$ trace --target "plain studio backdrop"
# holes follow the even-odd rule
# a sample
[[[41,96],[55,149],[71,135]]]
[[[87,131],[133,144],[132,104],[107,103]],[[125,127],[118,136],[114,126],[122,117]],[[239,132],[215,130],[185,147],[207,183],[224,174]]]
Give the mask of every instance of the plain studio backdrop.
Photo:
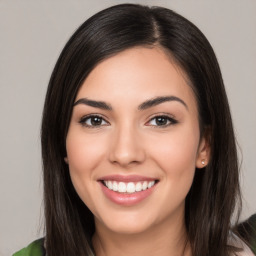
[[[0,0],[0,137],[0,201],[1,205],[0,218],[0,255],[10,255],[15,251],[25,246],[32,241],[43,235],[42,178],[41,170],[40,133],[41,114],[47,86],[51,72],[62,48],[76,28],[90,16],[100,10],[115,4],[124,3],[128,1],[106,0],[68,0],[48,1],[30,0],[17,1],[7,0]],[[256,141],[256,0],[163,0],[161,1],[129,1],[135,3],[164,6],[174,10],[186,17],[199,27],[209,40],[214,49],[220,64],[232,112],[236,134],[241,151],[240,157],[243,161],[241,167],[242,173],[241,177],[244,200],[242,220],[256,212],[256,157],[255,153]]]

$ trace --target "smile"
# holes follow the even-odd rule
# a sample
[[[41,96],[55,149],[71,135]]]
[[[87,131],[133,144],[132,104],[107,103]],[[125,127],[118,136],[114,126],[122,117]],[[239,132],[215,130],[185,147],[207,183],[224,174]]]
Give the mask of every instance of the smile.
[[[123,182],[115,181],[107,180],[109,181],[104,180],[103,183],[107,188],[113,191],[121,193],[133,193],[140,192],[146,190],[150,188],[156,184],[156,181],[150,181],[132,182]]]
[[[158,184],[160,180],[152,177],[141,176],[137,175],[130,175],[126,176],[122,175],[108,175],[101,178],[97,180],[101,188],[103,193],[108,199],[116,204],[123,206],[131,206],[136,205],[147,198],[155,191]]]

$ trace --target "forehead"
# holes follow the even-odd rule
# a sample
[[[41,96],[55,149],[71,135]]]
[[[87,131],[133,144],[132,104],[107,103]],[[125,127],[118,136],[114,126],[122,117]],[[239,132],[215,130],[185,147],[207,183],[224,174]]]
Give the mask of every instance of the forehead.
[[[140,47],[135,47],[121,52],[116,55],[104,60],[95,67],[88,76],[82,85],[77,95],[77,99],[84,97],[113,102],[114,101],[122,100],[123,104],[128,101],[137,102],[138,104],[147,99],[160,96],[166,96],[170,95],[180,97],[187,101],[188,105],[190,104],[195,105],[195,96],[190,85],[188,85],[185,73],[183,71],[172,59],[168,54],[161,49],[156,47],[152,48]]]

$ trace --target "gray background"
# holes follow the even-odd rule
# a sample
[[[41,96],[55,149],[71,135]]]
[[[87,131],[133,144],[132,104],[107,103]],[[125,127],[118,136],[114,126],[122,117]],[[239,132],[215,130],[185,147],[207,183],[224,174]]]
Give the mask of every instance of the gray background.
[[[0,201],[1,205],[0,216],[0,255],[8,255],[26,245],[33,240],[43,235],[42,187],[40,148],[40,127],[42,107],[49,77],[59,54],[67,40],[76,28],[88,17],[98,11],[110,5],[127,2],[114,0],[72,1],[46,1],[26,0],[20,1],[0,0],[0,125]],[[242,185],[244,197],[243,219],[256,212],[255,183],[256,159],[255,155],[256,141],[256,9],[256,0],[175,0],[165,1],[129,1],[131,2],[169,7],[188,18],[200,28],[212,44],[218,58],[222,71],[232,111],[236,133],[243,157],[242,168]]]

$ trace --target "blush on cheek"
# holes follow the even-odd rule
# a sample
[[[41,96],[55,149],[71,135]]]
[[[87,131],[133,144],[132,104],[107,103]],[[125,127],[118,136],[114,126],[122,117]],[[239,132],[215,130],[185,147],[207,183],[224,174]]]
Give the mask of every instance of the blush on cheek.
[[[82,133],[83,137],[78,131],[76,136],[76,131],[70,132],[70,137],[67,138],[67,154],[69,162],[70,163],[72,163],[75,169],[78,170],[84,171],[85,169],[88,173],[89,172],[96,168],[98,164],[100,164],[103,158],[105,153],[105,149],[104,147],[105,145],[102,140],[95,138],[95,136],[84,136]]]
[[[185,136],[185,138],[176,136],[175,138],[166,139],[164,143],[160,142],[159,145],[155,144],[152,148],[151,155],[157,156],[159,167],[164,171],[171,182],[184,183],[185,187],[189,186],[190,187],[193,180],[196,164],[197,149],[197,145],[196,138],[194,137]],[[185,190],[189,190],[189,188],[184,188]]]
[[[69,170],[71,181],[75,190],[80,198],[85,204],[90,201],[89,199],[90,197],[88,191],[90,191],[90,186],[92,186],[85,181],[88,180],[89,177],[85,175],[84,171],[82,169],[78,169],[71,165],[70,164]]]

